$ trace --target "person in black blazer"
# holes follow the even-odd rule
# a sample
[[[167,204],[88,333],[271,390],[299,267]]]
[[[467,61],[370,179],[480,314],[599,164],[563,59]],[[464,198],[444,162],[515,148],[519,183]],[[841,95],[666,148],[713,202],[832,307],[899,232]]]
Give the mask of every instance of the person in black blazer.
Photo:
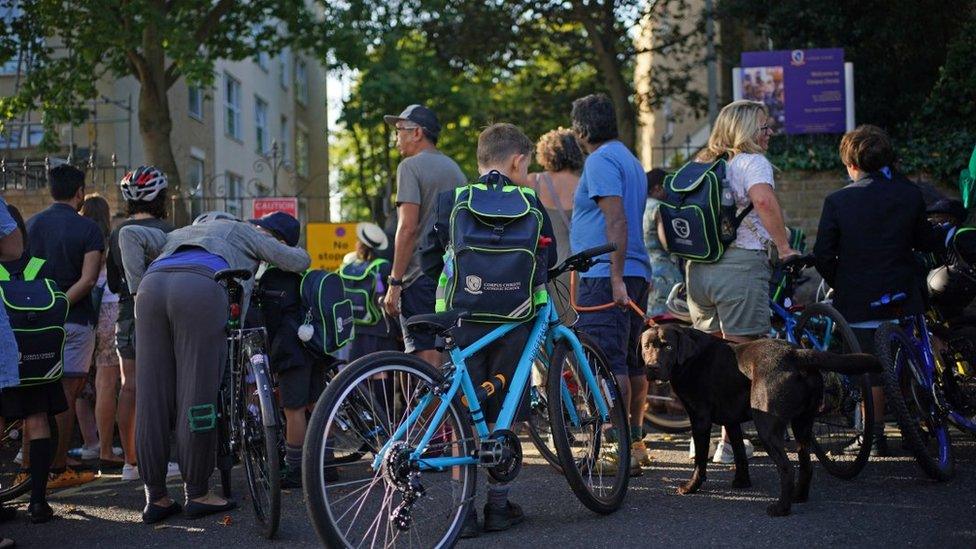
[[[890,319],[894,313],[890,310],[872,308],[870,304],[886,294],[907,293],[907,300],[902,303],[902,311],[907,314],[922,313],[925,307],[924,280],[912,250],[935,251],[940,245],[939,235],[928,222],[922,193],[912,182],[891,172],[895,154],[886,132],[875,126],[863,125],[844,135],[840,145],[840,155],[852,182],[843,188],[830,194],[824,202],[814,249],[817,270],[834,290],[833,305],[851,325],[864,352],[874,353],[874,331],[881,321]],[[872,455],[883,455],[887,453],[883,432],[884,402],[881,381],[879,376],[872,380],[876,422]]]

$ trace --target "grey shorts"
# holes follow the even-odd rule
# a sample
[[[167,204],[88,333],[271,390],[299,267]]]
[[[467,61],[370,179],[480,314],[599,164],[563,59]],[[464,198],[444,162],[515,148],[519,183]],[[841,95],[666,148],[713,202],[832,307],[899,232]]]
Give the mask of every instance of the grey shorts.
[[[66,336],[63,357],[63,376],[70,378],[82,378],[87,376],[93,361],[96,340],[94,327],[87,325],[68,323],[65,326]]]
[[[135,334],[134,303],[131,299],[127,301],[120,301],[118,319],[116,326],[116,343],[119,355],[122,359],[135,360]]]
[[[711,264],[688,262],[686,280],[690,316],[695,328],[712,333],[719,332],[734,336],[766,336],[770,330],[769,285],[771,272],[766,251],[732,248],[727,250],[719,261]]]

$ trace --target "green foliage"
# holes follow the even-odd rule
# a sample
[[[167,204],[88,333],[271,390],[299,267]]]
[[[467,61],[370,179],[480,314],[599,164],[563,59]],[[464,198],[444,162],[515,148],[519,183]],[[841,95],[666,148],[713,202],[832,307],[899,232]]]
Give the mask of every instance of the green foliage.
[[[767,156],[774,165],[781,170],[788,171],[792,170],[813,171],[836,170],[843,171],[844,167],[840,161],[838,149],[840,139],[840,135],[776,135],[771,138]]]
[[[88,115],[84,103],[97,97],[96,82],[105,75],[115,78],[134,76],[143,86],[153,86],[161,95],[183,75],[192,83],[207,85],[213,82],[213,66],[216,59],[240,60],[263,51],[272,53],[293,42],[310,48],[317,45],[315,35],[306,31],[313,26],[313,15],[301,1],[258,0],[247,2],[220,0],[213,2],[87,0],[67,3],[54,0],[0,0],[0,13],[11,13],[7,19],[0,19],[0,62],[23,55],[26,69],[16,95],[0,98],[0,132],[4,122],[29,111],[41,111],[48,139],[54,139],[53,128],[60,123],[82,123]]]

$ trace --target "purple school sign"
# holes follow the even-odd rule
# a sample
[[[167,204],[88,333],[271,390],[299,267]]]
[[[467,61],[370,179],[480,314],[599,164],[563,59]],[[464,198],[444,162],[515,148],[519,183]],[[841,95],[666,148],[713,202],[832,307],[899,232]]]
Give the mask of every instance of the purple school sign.
[[[808,50],[743,52],[741,58],[741,72],[742,98],[762,101],[767,105],[772,119],[771,124],[778,133],[797,134],[824,133],[843,133],[846,129],[845,80],[843,49],[808,49]]]

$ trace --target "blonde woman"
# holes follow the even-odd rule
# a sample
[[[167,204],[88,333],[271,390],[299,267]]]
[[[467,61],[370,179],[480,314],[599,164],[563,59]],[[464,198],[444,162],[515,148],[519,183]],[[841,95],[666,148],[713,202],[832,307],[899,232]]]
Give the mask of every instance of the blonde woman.
[[[783,214],[775,192],[773,166],[765,156],[772,130],[772,122],[763,103],[746,100],[729,103],[719,113],[705,149],[695,158],[699,162],[711,162],[724,157],[727,162],[727,174],[739,212],[751,203],[754,208],[745,218],[738,230],[736,239],[718,262],[712,264],[687,262],[686,273],[689,311],[695,328],[718,335],[730,341],[743,342],[766,336],[770,330],[770,314],[768,304],[770,269],[768,248],[774,244],[781,260],[798,253],[789,246]],[[723,428],[723,438],[718,445],[713,462],[733,463],[733,455],[728,436]],[[746,444],[747,454],[751,454],[751,445]]]

